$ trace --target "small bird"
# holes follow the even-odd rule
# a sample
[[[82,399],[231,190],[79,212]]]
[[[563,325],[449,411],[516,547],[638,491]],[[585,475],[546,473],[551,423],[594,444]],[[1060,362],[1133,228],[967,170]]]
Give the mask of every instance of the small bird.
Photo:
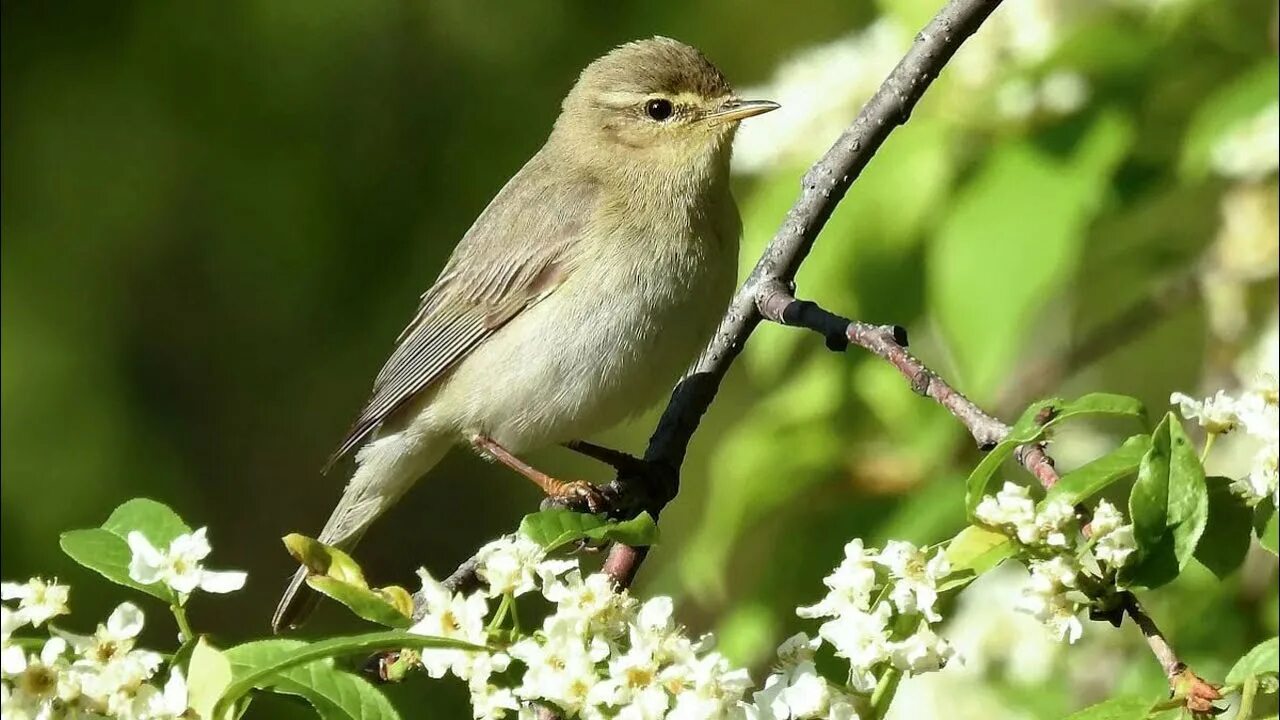
[[[659,37],[624,44],[588,65],[568,94],[545,145],[509,180],[460,241],[375,380],[370,399],[330,461],[330,465],[358,447],[355,471],[318,539],[349,550],[375,520],[456,445],[466,445],[532,479],[550,496],[599,500],[598,490],[589,483],[560,481],[521,462],[516,453],[580,438],[615,424],[662,399],[710,338],[734,289],[741,222],[728,180],[732,140],[739,121],[778,108],[775,102],[738,99],[722,73],[695,48],[671,39]],[[291,581],[272,619],[273,628],[296,627],[310,608],[313,593],[298,596],[307,574],[302,567]]]

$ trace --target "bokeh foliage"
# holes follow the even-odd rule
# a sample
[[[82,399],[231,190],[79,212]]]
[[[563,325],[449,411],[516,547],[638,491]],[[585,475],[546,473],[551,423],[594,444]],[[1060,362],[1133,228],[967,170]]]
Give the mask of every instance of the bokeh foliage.
[[[277,538],[320,526],[344,478],[317,474],[404,321],[470,220],[543,138],[577,69],[615,43],[662,32],[698,45],[741,85],[766,83],[779,63],[806,47],[836,41],[884,15],[913,30],[933,11],[935,2],[677,3],[616,8],[587,3],[245,2],[10,4],[3,6],[2,207],[3,576],[53,572],[83,589],[72,601],[87,616],[101,616],[118,601],[56,552],[59,531],[94,524],[127,497],[155,496],[210,532],[223,563],[251,571],[247,591],[220,602],[227,614],[201,624],[229,635],[263,627],[293,564]],[[910,327],[915,351],[977,401],[1012,418],[1028,400],[1021,369],[1040,365],[1156,288],[1221,254],[1224,199],[1243,183],[1214,172],[1210,158],[1217,138],[1276,98],[1275,2],[1061,3],[1009,0],[998,15],[1015,28],[1029,8],[1059,12],[1053,52],[1033,62],[1000,64],[994,80],[976,87],[947,72],[909,123],[892,137],[836,213],[799,278],[801,293],[843,314]],[[849,536],[936,541],[963,525],[963,479],[979,455],[941,409],[914,396],[893,369],[855,352],[835,356],[801,332],[761,327],[695,441],[681,496],[663,518],[663,543],[645,566],[640,591],[673,593],[690,625],[720,631],[725,648],[742,662],[762,662],[795,622],[790,609],[813,599]],[[1241,290],[1244,327],[1228,333],[1199,300],[1172,307],[1089,366],[1049,374],[1049,389],[1072,396],[1097,389],[1129,393],[1160,409],[1171,392],[1229,385],[1234,361],[1274,312],[1275,225],[1263,229],[1264,266]],[[532,487],[458,452],[371,533],[358,553],[374,584],[408,583],[418,563],[441,574],[537,504]],[[1224,584],[1195,569],[1154,595],[1151,610],[1197,670],[1211,677],[1276,628],[1275,563],[1258,558]],[[1135,631],[1087,627],[1112,676],[1088,676],[1059,656],[1053,682],[1029,687],[996,672],[990,690],[998,705],[1049,718],[1114,692],[1158,689],[1163,681]],[[809,154],[740,178],[746,269],[794,199]],[[1001,96],[1012,80],[1038,82],[1065,67],[1088,81],[1088,100],[1070,112],[1001,113]],[[605,479],[603,468],[551,449],[531,459],[559,474]],[[394,690],[404,703],[459,701],[448,689],[410,682]],[[637,451],[652,426],[652,414],[598,440]],[[1102,448],[1123,439],[1122,430],[1102,425],[1086,437],[1061,439],[1067,464],[1072,446]],[[349,619],[330,611],[313,628],[331,634]],[[1275,174],[1245,184],[1274,199]]]

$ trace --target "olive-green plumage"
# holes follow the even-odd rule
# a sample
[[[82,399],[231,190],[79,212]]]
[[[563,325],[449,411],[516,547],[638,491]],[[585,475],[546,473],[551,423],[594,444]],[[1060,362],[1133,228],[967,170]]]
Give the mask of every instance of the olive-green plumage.
[[[587,66],[567,96],[547,143],[508,182],[463,237],[375,380],[372,396],[333,459],[359,447],[355,472],[319,539],[349,549],[369,525],[454,446],[484,436],[514,452],[579,438],[602,430],[663,398],[711,335],[733,289],[741,221],[728,188],[732,135],[740,119],[776,108],[774,103],[737,100],[723,75],[695,48],[664,37],[625,44]],[[296,624],[305,608],[296,594],[306,575],[299,569],[272,620],[276,628]]]

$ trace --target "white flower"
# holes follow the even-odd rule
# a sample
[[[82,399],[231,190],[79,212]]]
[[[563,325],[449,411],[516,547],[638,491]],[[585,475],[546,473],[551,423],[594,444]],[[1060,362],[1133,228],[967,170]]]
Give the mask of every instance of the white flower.
[[[188,689],[181,668],[174,667],[162,691],[151,684],[146,684],[139,687],[133,702],[133,717],[151,720],[178,720],[184,716],[188,708]]]
[[[0,648],[7,648],[13,632],[27,625],[28,621],[24,614],[13,610],[7,606],[0,605]]]
[[[1181,393],[1171,393],[1170,404],[1178,406],[1180,414],[1187,420],[1196,420],[1209,434],[1220,434],[1228,432],[1235,428],[1239,422],[1235,399],[1220,390],[1213,396],[1200,401]]]
[[[927,558],[923,550],[910,543],[901,541],[889,541],[879,555],[876,562],[889,570],[892,580],[889,597],[900,613],[920,613],[931,622],[941,621],[941,617],[934,608],[938,596],[937,585],[951,570],[942,550],[936,550],[932,558]]]
[[[144,625],[144,617],[142,612],[137,606],[126,602],[117,607],[112,613],[105,624],[100,624],[93,636],[77,635],[63,631],[54,631],[61,637],[67,640],[84,663],[97,666],[104,666],[121,657],[128,655],[132,652],[137,637]],[[145,651],[136,651],[150,656],[144,661],[157,667],[161,660],[159,655]]]
[[[1104,499],[1099,501],[1092,518],[1091,528],[1095,541],[1094,552],[1098,561],[1115,569],[1123,566],[1128,557],[1137,550],[1132,526],[1124,524],[1124,516],[1109,502]]]
[[[659,678],[661,667],[659,656],[655,652],[655,647],[642,642],[635,644],[624,654],[609,660],[609,676],[593,689],[591,698],[601,704],[620,707],[618,717],[630,720],[662,720],[670,704],[670,697]]]
[[[46,642],[38,655],[26,655],[21,652],[13,653],[16,647],[6,649],[3,655],[3,674],[12,684],[12,690],[17,702],[33,710],[33,716],[41,719],[54,717],[58,706],[76,701],[80,689],[69,671],[70,665],[65,655],[67,648],[65,641],[55,637]]]
[[[582,633],[600,634],[610,638],[619,636],[626,631],[628,620],[637,603],[625,590],[620,592],[614,589],[612,580],[604,573],[596,573],[583,580],[580,570],[575,569],[566,574],[563,579],[554,579],[544,584],[543,594],[548,600],[557,604],[556,613],[562,617],[573,619],[583,624]]]
[[[537,543],[522,535],[517,534],[498,539],[483,546],[477,553],[477,574],[488,585],[488,596],[495,597],[509,594],[517,596],[534,590],[539,565],[545,557],[545,550]]]
[[[1035,521],[1035,503],[1028,488],[1006,481],[996,496],[985,496],[975,510],[975,516],[980,522],[993,527],[1009,527],[1018,528],[1033,525]]]
[[[0,600],[18,600],[19,604],[15,614],[23,621],[19,625],[28,623],[37,627],[49,619],[69,612],[67,605],[69,590],[68,586],[46,581],[40,578],[33,578],[24,583],[0,583]]]
[[[797,615],[804,618],[833,617],[850,610],[865,610],[869,607],[872,593],[876,586],[875,553],[866,551],[860,539],[853,539],[844,548],[845,556],[840,565],[823,580],[830,590],[823,599],[813,606],[797,608]]]
[[[133,531],[127,534],[127,541],[132,553],[129,569],[130,579],[145,585],[161,582],[184,597],[198,588],[207,592],[226,593],[240,589],[245,583],[247,573],[236,571],[213,572],[203,569],[201,562],[212,550],[206,538],[206,528],[201,528],[192,533],[181,535],[174,539],[164,551],[157,549],[141,532]]]
[[[489,609],[481,591],[465,597],[460,593],[452,593],[441,583],[437,581],[423,568],[418,573],[422,581],[423,617],[408,630],[412,633],[458,640],[485,647],[487,640],[484,621]],[[423,648],[421,652],[421,661],[427,673],[434,678],[440,678],[450,671],[462,679],[468,679],[475,668],[474,651],[445,648]]]
[[[934,633],[926,624],[922,623],[915,633],[900,641],[890,644],[890,659],[896,668],[915,674],[940,670],[955,655],[955,651],[948,642]]]
[[[601,682],[597,664],[609,656],[609,646],[601,640],[584,638],[577,630],[580,626],[574,620],[551,615],[543,623],[543,638],[532,637],[519,641],[510,647],[509,654],[527,667],[520,686],[515,690],[516,696],[530,700],[540,699],[554,703],[569,715],[579,714],[587,705],[590,693]]]
[[[1249,475],[1234,482],[1233,486],[1249,503],[1255,503],[1269,497],[1280,507],[1280,500],[1276,500],[1280,483],[1278,449],[1276,444],[1270,443],[1261,447],[1254,456]]]
[[[1070,643],[1076,642],[1082,634],[1083,627],[1078,617],[1081,607],[1066,596],[1066,592],[1076,586],[1077,570],[1069,560],[1060,556],[1046,561],[1032,562],[1030,566],[1031,578],[1019,601],[1016,609],[1029,614],[1046,625],[1054,636]]]
[[[874,688],[876,680],[871,667],[889,658],[889,638],[888,623],[893,611],[887,603],[880,603],[872,612],[850,611],[824,623],[819,630],[820,636],[834,647],[837,656],[847,659],[850,665],[850,686],[858,692],[869,692]]]
[[[1074,544],[1074,531],[1075,511],[1071,504],[1060,500],[1052,499],[1045,502],[1043,508],[1037,512],[1033,532],[1026,528],[1019,528],[1019,539],[1029,544],[1028,540],[1023,540],[1024,536],[1035,537],[1031,542],[1039,542],[1053,548],[1067,548]]]
[[[712,652],[680,668],[684,687],[676,696],[673,708],[667,716],[668,720],[718,720],[728,717],[737,710],[738,705],[751,683],[746,670],[732,668],[726,659],[718,653]]]

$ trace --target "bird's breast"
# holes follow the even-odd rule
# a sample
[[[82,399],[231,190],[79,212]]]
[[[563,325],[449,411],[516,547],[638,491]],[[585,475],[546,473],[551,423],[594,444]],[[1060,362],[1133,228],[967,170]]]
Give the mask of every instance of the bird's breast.
[[[576,267],[557,290],[510,322],[459,365],[433,402],[462,433],[484,432],[515,451],[591,435],[664,399],[682,372],[690,365],[713,332],[732,292],[736,271],[737,228],[690,222],[674,232],[623,224],[593,228],[599,237],[591,241]]]

